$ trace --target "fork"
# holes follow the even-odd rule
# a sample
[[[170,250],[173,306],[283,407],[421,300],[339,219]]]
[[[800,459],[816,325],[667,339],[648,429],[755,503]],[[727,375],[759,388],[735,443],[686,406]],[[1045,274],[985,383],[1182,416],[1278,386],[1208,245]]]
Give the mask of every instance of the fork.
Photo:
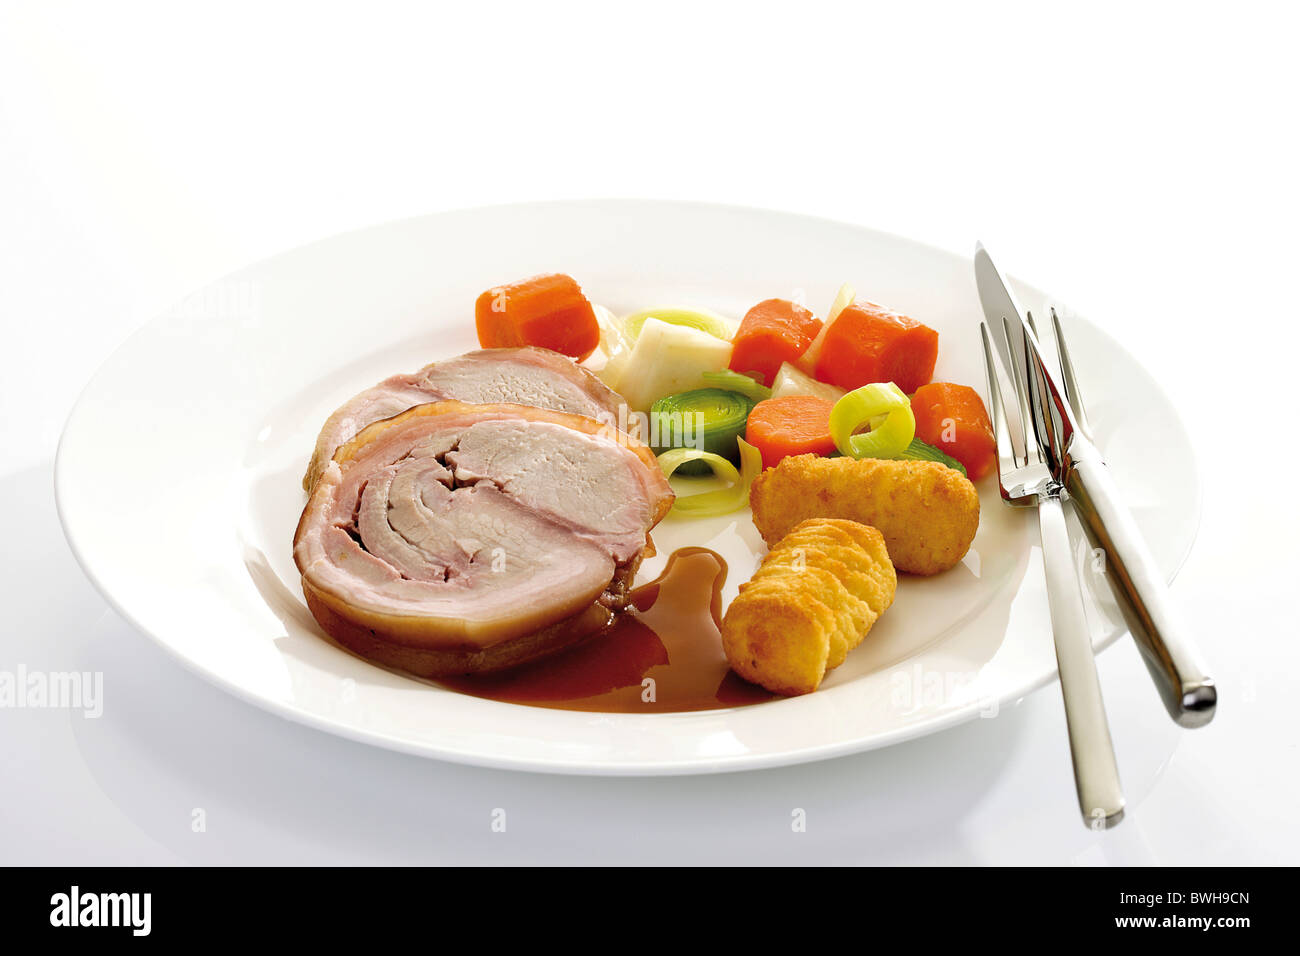
[[[1023,337],[1023,362],[1012,361],[1007,372],[1015,390],[1020,419],[1021,448],[1013,441],[1003,400],[987,323],[980,323],[991,416],[996,439],[1000,494],[1011,507],[1037,507],[1050,614],[1079,804],[1085,823],[1094,829],[1110,828],[1122,820],[1125,803],[1102,697],[1080,583],[1075,572],[1059,482],[1055,480],[1041,449],[1051,424],[1036,413],[1041,371],[1031,359],[1029,341]],[[1007,355],[1015,356],[1011,328],[1004,318],[1002,331],[1007,345]],[[1037,433],[1043,443],[1032,438]]]
[[[1092,442],[1094,437],[1084,401],[1079,387],[1078,380],[1056,307],[1050,305],[1049,310],[1052,320],[1053,332],[1066,400],[1070,403],[1075,415],[1075,422],[1083,436]],[[1041,341],[1032,313],[1027,312],[1026,317],[1032,331]]]

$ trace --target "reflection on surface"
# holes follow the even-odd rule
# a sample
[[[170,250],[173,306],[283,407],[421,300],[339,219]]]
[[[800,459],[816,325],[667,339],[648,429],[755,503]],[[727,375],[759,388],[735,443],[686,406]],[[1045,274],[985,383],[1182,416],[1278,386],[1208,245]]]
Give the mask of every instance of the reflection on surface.
[[[107,676],[104,717],[91,721],[38,711],[15,716],[32,721],[57,717],[75,746],[71,763],[64,747],[60,775],[78,781],[79,803],[65,805],[66,851],[47,843],[45,860],[86,861],[88,848],[110,837],[86,833],[74,852],[72,836],[121,814],[136,851],[103,862],[182,860],[196,863],[395,864],[514,861],[672,864],[707,861],[724,851],[733,863],[1058,863],[1072,854],[1084,861],[1153,863],[1143,841],[1141,801],[1164,770],[1179,738],[1137,667],[1104,671],[1112,720],[1125,731],[1117,741],[1131,813],[1123,827],[1100,836],[1078,825],[1060,702],[1047,690],[992,720],[980,720],[900,746],[816,764],[716,776],[626,779],[516,773],[451,764],[384,751],[307,729],[249,706],[186,672],[110,612],[94,628],[69,632],[64,655]],[[490,831],[490,810],[503,805],[509,813],[508,837]],[[792,837],[789,824],[791,807],[807,810],[809,832]],[[207,832],[191,831],[194,807],[206,810]],[[115,808],[86,815],[90,796]],[[45,734],[47,752],[59,735]]]
[[[271,611],[289,628],[291,624],[304,631],[318,631],[319,627],[306,606],[301,595],[290,590],[272,569],[266,555],[261,551],[246,545],[243,552],[244,564],[257,590]]]

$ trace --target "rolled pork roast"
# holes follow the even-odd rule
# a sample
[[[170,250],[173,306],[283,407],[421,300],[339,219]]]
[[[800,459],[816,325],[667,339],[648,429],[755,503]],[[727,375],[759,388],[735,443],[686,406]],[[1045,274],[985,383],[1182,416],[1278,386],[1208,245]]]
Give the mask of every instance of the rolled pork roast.
[[[653,453],[644,444],[590,417],[520,404],[473,404],[450,400],[421,404],[364,427],[323,461],[295,535],[294,552],[308,605],[320,625],[341,644],[381,664],[424,677],[483,672],[505,668],[555,651],[606,629],[625,605],[631,580],[644,555],[653,552],[649,532],[670,508],[674,497]],[[502,380],[485,371],[481,352],[434,365],[481,382]],[[548,359],[528,354],[507,359],[515,369]]]
[[[303,485],[309,493],[335,451],[368,424],[398,414],[415,405],[449,399],[472,403],[509,403],[534,406],[588,417],[614,425],[623,399],[589,371],[558,352],[536,347],[483,349],[427,365],[415,373],[394,376],[354,396],[331,415],[320,432]]]

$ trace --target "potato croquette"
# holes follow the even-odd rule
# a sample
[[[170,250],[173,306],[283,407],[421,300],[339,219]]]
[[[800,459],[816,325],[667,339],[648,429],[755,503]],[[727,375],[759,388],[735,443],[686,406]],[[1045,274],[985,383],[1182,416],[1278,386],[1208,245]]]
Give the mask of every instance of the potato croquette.
[[[857,597],[866,602],[877,617],[891,605],[895,594],[897,577],[882,534],[876,529],[850,520],[838,519],[809,519],[796,526],[778,545],[778,550],[793,543],[828,538],[833,535],[847,535],[851,547],[866,553],[868,560],[864,565],[860,554],[853,551],[844,552],[842,543],[818,546],[835,556],[851,562],[851,572],[846,582]],[[855,582],[861,590],[854,590]]]
[[[721,626],[723,649],[732,668],[743,678],[780,694],[795,695],[816,691],[827,671],[841,664],[849,651],[858,645],[893,600],[897,579],[880,532],[846,520],[812,519],[801,522],[765,556],[754,576],[744,584],[726,613]]]
[[[835,628],[833,613],[816,599],[800,598],[795,587],[786,588],[769,582],[737,596],[726,613],[721,630],[724,651],[731,666],[742,678],[780,694],[793,696],[816,691],[825,674],[830,653],[830,637]]]
[[[933,575],[955,566],[967,552],[979,525],[979,497],[974,485],[959,472],[938,462],[840,458],[802,455],[784,458],[778,465],[763,472],[752,484],[750,500],[754,523],[769,546],[783,538],[798,523],[813,517],[845,519],[877,529],[882,535],[894,568],[918,575]]]
[[[777,553],[770,554],[752,580],[743,586],[742,590],[764,580],[786,581],[790,575],[798,575],[809,594],[832,610],[835,616],[835,626],[830,638],[828,669],[842,663],[849,650],[848,635],[865,632],[876,619],[868,606],[850,592],[842,581],[841,573],[848,570],[840,563],[820,552],[806,557],[799,549],[782,555]],[[838,565],[841,570],[834,570],[831,565]]]

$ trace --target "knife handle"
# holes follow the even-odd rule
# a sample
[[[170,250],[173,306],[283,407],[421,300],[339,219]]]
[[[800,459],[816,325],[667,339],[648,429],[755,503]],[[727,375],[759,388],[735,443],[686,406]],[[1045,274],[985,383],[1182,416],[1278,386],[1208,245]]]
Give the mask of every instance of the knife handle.
[[[1066,489],[1094,546],[1102,549],[1106,558],[1105,574],[1167,709],[1176,723],[1187,728],[1208,724],[1215,714],[1217,691],[1200,656],[1175,613],[1163,578],[1106,465],[1098,459],[1087,458],[1075,461],[1067,474]]]

